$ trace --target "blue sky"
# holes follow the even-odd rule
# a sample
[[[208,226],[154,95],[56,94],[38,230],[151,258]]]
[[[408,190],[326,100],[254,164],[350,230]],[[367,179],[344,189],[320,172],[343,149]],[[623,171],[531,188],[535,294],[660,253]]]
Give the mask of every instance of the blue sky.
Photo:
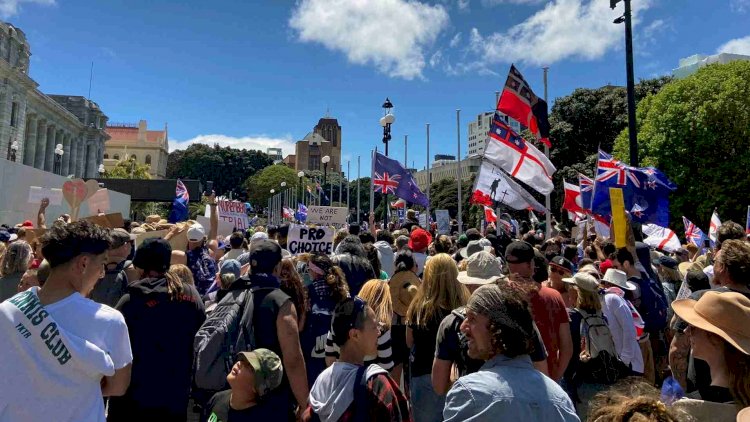
[[[432,153],[456,153],[456,109],[461,109],[462,154],[466,152],[467,122],[494,105],[494,92],[502,88],[510,63],[515,62],[539,96],[543,95],[542,66],[549,66],[549,103],[579,87],[597,87],[608,84],[625,85],[624,26],[611,24],[623,9],[610,10],[608,0],[225,0],[212,2],[185,0],[0,0],[0,16],[23,30],[31,43],[32,57],[30,72],[44,93],[87,95],[91,62],[95,62],[91,96],[114,122],[135,122],[145,118],[153,129],[168,123],[172,148],[200,142],[261,149],[278,146],[293,154],[293,142],[304,137],[327,111],[342,124],[343,160],[352,159],[352,176],[356,176],[356,156],[362,155],[362,175],[368,175],[370,148],[382,147],[379,121],[385,96],[396,105],[391,156],[403,159],[403,137],[409,135],[409,164],[421,169],[425,164],[425,123],[431,123]],[[632,0],[635,16],[635,79],[669,74],[682,57],[726,51],[750,55],[750,0]]]

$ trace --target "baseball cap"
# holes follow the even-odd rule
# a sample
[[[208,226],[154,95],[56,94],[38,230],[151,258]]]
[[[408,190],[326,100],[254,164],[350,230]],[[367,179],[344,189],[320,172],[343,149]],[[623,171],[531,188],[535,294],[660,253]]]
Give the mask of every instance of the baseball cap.
[[[486,251],[480,251],[467,257],[467,270],[459,272],[458,277],[458,281],[463,284],[478,285],[488,284],[494,282],[503,275],[499,264],[493,255]]]
[[[241,265],[238,260],[232,259],[227,259],[222,262],[220,266],[220,275],[229,274],[234,274],[236,279],[239,279],[241,276]]]
[[[134,266],[146,271],[155,271],[160,273],[164,273],[169,269],[171,258],[172,248],[168,241],[161,238],[151,238],[143,241],[137,250],[133,262]]]
[[[264,240],[268,240],[269,238],[268,234],[265,232],[256,232],[252,235],[251,240],[251,242],[259,241]]]
[[[30,228],[34,228],[34,225],[32,221],[30,220],[26,220],[20,225],[23,227]]]
[[[10,238],[10,234],[7,230],[3,229],[0,229],[0,242],[9,242]]]
[[[554,256],[550,261],[550,265],[556,266],[565,270],[572,274],[573,272],[573,266],[571,262],[567,259],[561,256]]]
[[[254,274],[263,273],[271,273],[282,259],[282,250],[278,243],[270,240],[262,240],[253,243],[250,250],[249,261]]]
[[[187,236],[189,241],[199,241],[203,240],[206,236],[205,230],[202,225],[198,224],[194,224],[188,229]]]
[[[237,353],[237,361],[241,360],[248,363],[253,369],[254,373],[255,385],[256,393],[261,397],[267,394],[278,387],[281,383],[283,376],[283,368],[280,357],[270,349],[261,348],[250,351]]]
[[[656,260],[655,264],[659,265],[672,269],[677,269],[679,263],[675,259],[665,255],[663,255]]]
[[[135,236],[130,234],[125,230],[121,228],[116,228],[110,231],[110,235],[112,239],[111,245],[111,249],[115,249],[120,247],[131,240],[135,240]]]
[[[505,257],[507,262],[513,264],[531,262],[534,258],[535,254],[533,246],[529,243],[524,241],[513,241],[506,248]]]
[[[565,278],[561,279],[565,283],[574,285],[583,290],[590,292],[597,292],[599,287],[599,283],[597,279],[592,275],[588,273],[584,272],[578,272],[573,277]]]

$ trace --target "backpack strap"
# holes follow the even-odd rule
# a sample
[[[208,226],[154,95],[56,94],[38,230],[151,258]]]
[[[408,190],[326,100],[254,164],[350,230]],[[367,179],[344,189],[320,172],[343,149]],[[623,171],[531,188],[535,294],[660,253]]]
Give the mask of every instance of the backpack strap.
[[[368,421],[369,411],[367,396],[367,382],[368,380],[366,374],[367,366],[362,365],[357,371],[354,386],[354,397],[353,401],[354,405],[353,412],[353,422],[364,422]]]

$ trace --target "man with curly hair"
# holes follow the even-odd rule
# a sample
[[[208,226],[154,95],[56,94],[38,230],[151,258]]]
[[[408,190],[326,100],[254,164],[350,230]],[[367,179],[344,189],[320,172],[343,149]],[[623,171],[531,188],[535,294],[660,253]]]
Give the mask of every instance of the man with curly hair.
[[[50,273],[42,289],[36,286],[17,294],[0,305],[0,355],[2,359],[0,366],[0,420],[25,421],[106,421],[103,397],[124,395],[130,382],[132,355],[127,326],[121,313],[108,306],[85,298],[103,275],[111,240],[109,231],[89,222],[82,221],[65,225],[54,224],[41,240],[42,252],[50,267]]]
[[[468,354],[471,358],[485,360],[484,364],[479,371],[460,378],[456,381],[447,395],[443,415],[445,421],[541,420],[548,421],[579,421],[573,404],[562,388],[551,379],[534,368],[529,354],[533,349],[533,319],[524,293],[509,285],[488,284],[478,288],[472,295],[467,305],[467,315],[460,328],[468,340]]]

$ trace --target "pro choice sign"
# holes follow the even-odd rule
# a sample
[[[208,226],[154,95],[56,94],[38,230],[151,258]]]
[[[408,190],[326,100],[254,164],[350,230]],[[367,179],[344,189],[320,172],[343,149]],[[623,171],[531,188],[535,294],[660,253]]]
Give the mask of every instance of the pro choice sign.
[[[302,225],[291,225],[287,237],[287,248],[290,253],[294,255],[305,253],[321,253],[329,255],[333,252],[333,247],[334,229],[330,227],[310,227]]]

